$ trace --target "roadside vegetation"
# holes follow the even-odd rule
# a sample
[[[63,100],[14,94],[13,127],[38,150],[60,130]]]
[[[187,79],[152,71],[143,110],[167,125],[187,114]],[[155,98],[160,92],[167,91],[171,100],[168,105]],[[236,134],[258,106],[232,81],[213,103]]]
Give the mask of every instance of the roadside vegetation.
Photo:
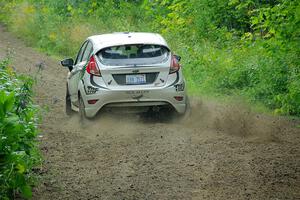
[[[89,35],[111,32],[133,31],[157,32],[162,34],[168,41],[175,53],[183,57],[182,61],[190,92],[195,95],[223,96],[238,96],[252,103],[262,104],[277,114],[300,116],[300,6],[298,0],[165,0],[113,0],[83,0],[69,0],[65,1],[55,0],[3,0],[0,4],[0,20],[7,25],[10,30],[32,45],[50,54],[61,57],[74,56],[82,41]]]
[[[38,109],[32,102],[32,89],[33,80],[30,78],[22,75],[18,75],[14,72],[13,68],[9,66],[9,62],[7,59],[0,61],[0,140],[0,199],[14,199],[21,196],[25,198],[30,198],[32,194],[31,187],[35,184],[36,179],[32,169],[41,162],[41,156],[40,156],[37,144],[37,136],[38,132],[37,128],[38,120]]]

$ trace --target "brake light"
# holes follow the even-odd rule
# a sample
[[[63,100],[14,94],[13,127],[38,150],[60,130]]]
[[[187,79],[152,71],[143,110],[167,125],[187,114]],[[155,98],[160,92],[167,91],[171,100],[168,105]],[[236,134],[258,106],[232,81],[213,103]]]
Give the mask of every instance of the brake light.
[[[94,56],[91,56],[91,57],[88,64],[86,68],[86,71],[90,74],[97,76],[101,76],[101,75],[100,71],[98,67]]]
[[[175,73],[176,72],[180,69],[180,65],[177,59],[174,55],[171,55],[171,62],[169,74]]]

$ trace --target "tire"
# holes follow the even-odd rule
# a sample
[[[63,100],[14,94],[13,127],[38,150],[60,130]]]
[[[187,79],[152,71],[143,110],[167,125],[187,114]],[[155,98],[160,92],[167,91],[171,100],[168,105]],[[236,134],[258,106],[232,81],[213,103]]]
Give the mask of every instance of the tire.
[[[173,120],[176,115],[176,112],[173,107],[167,107],[160,109],[158,117],[159,120],[164,122],[168,122]]]
[[[188,96],[186,96],[186,108],[184,114],[182,114],[182,120],[186,120],[190,118],[189,117],[191,116],[191,108],[190,101]]]
[[[85,107],[84,102],[81,96],[78,97],[79,103],[79,111],[80,119],[80,123],[83,125],[86,123],[87,119],[85,111]]]
[[[72,109],[72,105],[70,95],[68,89],[68,85],[66,91],[65,106],[65,111],[68,116],[72,116],[74,113],[74,111]]]

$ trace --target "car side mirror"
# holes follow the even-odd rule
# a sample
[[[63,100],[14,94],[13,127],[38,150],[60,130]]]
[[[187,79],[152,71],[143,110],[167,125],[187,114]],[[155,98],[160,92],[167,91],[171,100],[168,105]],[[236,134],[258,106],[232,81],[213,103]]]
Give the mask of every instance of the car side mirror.
[[[69,58],[65,59],[61,61],[61,65],[65,67],[68,67],[70,71],[73,69],[74,61],[72,58]]]
[[[177,55],[174,55],[174,56],[178,61],[178,63],[181,59],[181,56]]]

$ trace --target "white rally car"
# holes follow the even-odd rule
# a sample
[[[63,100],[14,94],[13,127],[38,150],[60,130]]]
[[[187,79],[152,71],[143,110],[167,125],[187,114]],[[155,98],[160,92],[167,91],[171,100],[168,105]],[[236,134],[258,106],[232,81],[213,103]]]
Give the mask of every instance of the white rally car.
[[[111,109],[117,107],[132,108],[142,112],[148,111],[165,112],[173,110],[180,114],[184,114],[186,110],[188,102],[185,87],[185,80],[179,63],[180,57],[172,53],[166,42],[161,35],[153,33],[142,33],[126,32],[89,36],[81,47],[75,60],[71,58],[60,61],[62,65],[69,68],[69,72],[67,77],[66,110],[67,114],[70,114],[74,111],[79,111],[81,117],[93,117],[102,109],[106,108]]]

